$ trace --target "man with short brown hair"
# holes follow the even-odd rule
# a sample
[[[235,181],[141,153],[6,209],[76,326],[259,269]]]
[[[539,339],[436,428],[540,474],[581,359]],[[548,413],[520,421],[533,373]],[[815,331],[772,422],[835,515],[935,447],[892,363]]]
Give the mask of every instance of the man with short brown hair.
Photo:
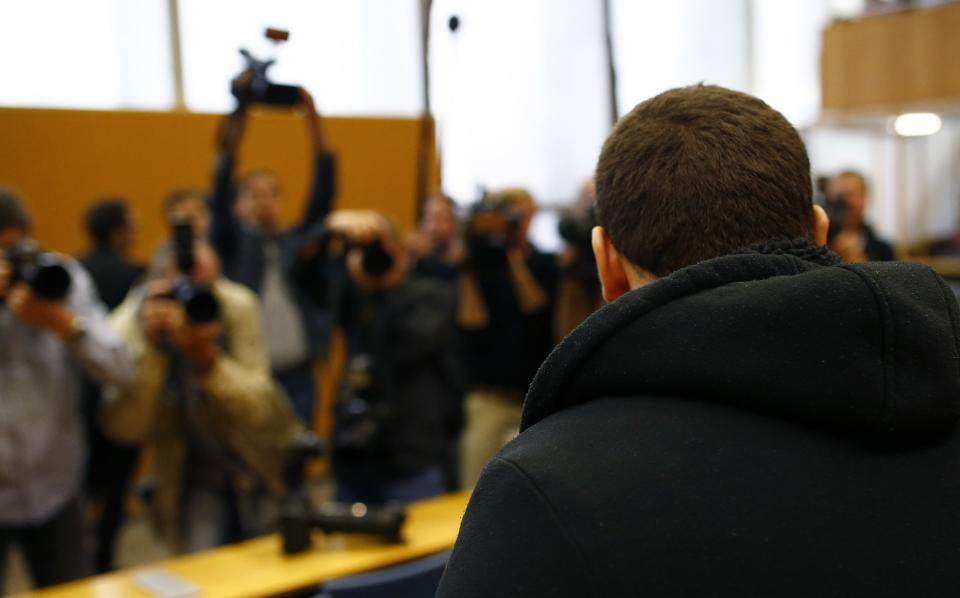
[[[948,595],[960,584],[955,552],[960,529],[960,486],[954,482],[960,463],[958,346],[960,337],[958,303],[942,280],[927,267],[893,262],[843,266],[825,247],[829,218],[812,201],[809,167],[802,140],[782,116],[755,97],[717,87],[696,86],[671,90],[640,104],[617,125],[605,144],[597,167],[597,215],[592,242],[607,305],[569,335],[543,363],[525,399],[519,437],[489,462],[476,487],[437,596],[859,596]]]

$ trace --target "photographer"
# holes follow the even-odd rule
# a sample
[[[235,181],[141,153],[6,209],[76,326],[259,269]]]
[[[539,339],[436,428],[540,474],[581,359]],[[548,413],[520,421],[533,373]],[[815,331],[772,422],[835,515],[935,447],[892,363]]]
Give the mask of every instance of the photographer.
[[[89,450],[89,462],[87,474],[87,496],[99,506],[95,511],[93,526],[96,532],[95,566],[98,573],[110,571],[113,567],[114,544],[124,518],[124,504],[128,487],[139,459],[139,448],[115,444],[108,440],[100,429],[98,416],[101,400],[101,388],[90,380],[84,380],[84,413]],[[91,250],[79,260],[91,277],[99,296],[109,311],[120,305],[132,286],[143,276],[145,268],[129,260],[135,239],[136,229],[126,201],[122,197],[99,200],[88,211],[86,217],[86,229],[91,241]]]
[[[292,229],[280,230],[282,189],[275,175],[266,170],[253,170],[235,184],[234,173],[237,150],[242,140],[252,100],[243,92],[238,93],[239,106],[223,122],[218,139],[218,154],[211,205],[212,211],[211,240],[222,261],[224,275],[256,292],[261,300],[266,347],[273,373],[289,395],[295,410],[308,425],[313,421],[315,393],[314,359],[325,354],[330,331],[330,316],[321,307],[322,300],[315,282],[318,254],[315,232],[331,209],[334,193],[335,157],[327,150],[320,119],[311,96],[300,88],[300,102],[312,147],[314,178],[301,221]],[[238,80],[239,89],[246,89],[253,75],[247,70]]]
[[[343,211],[332,214],[326,223],[329,236],[343,249],[328,262],[326,282],[330,287],[331,307],[346,335],[348,357],[336,413],[333,459],[338,500],[378,503],[393,501],[409,502],[444,492],[442,465],[451,433],[458,425],[459,398],[462,394],[453,347],[455,340],[455,289],[447,284],[411,273],[411,258],[384,217],[374,212]]]
[[[418,228],[407,237],[407,246],[415,259],[415,270],[418,275],[449,282],[456,285],[459,270],[465,257],[465,245],[460,235],[455,203],[451,198],[441,194],[429,196],[423,204]]]
[[[567,245],[559,260],[559,274],[554,322],[554,337],[559,340],[566,336],[589,316],[603,305],[603,300],[597,271],[591,246],[591,232],[596,223],[594,210],[595,196],[595,181],[591,178],[583,187],[575,206],[561,215],[557,230]]]
[[[828,186],[826,208],[831,220],[831,225],[829,247],[848,263],[857,263],[869,261],[890,261],[894,259],[894,253],[890,244],[879,237],[864,220],[864,214],[868,199],[866,178],[860,173],[855,171],[844,171],[832,178]]]
[[[77,579],[89,573],[84,541],[84,528],[81,497],[85,455],[79,400],[81,372],[100,382],[122,385],[129,381],[132,364],[125,345],[108,327],[90,277],[79,265],[67,258],[37,252],[30,239],[31,221],[20,200],[10,191],[0,188],[0,315],[0,521],[0,593],[4,584],[5,560],[10,544],[17,543],[25,556],[36,587],[42,587]],[[49,277],[40,270],[46,266]]]
[[[522,189],[508,189],[487,198],[481,206],[497,228],[509,225],[509,230],[496,234],[480,230],[480,218],[475,214],[468,225],[468,257],[460,277],[458,320],[464,336],[464,360],[470,373],[470,390],[465,399],[466,425],[461,446],[461,480],[463,487],[473,487],[484,465],[501,447],[518,433],[523,396],[539,365],[553,347],[552,316],[557,273],[555,256],[538,251],[528,240],[527,235],[536,207],[531,195]],[[507,225],[496,224],[496,220],[507,220]]]
[[[106,396],[102,416],[104,428],[117,442],[138,443],[151,439],[155,453],[156,494],[151,499],[157,532],[179,552],[194,552],[262,532],[243,508],[249,504],[256,509],[261,488],[276,493],[282,492],[281,474],[283,451],[300,426],[280,390],[273,385],[262,339],[257,299],[247,289],[220,276],[218,259],[208,243],[195,237],[198,228],[179,222],[173,247],[162,247],[142,288],[134,290],[110,321],[132,349],[136,362],[134,383],[128,388]],[[168,204],[168,215],[186,212],[197,195],[179,194]]]

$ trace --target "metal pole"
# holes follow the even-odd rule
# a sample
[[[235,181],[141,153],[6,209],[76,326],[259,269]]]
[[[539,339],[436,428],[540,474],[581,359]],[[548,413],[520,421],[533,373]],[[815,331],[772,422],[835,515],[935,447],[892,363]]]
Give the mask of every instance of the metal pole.
[[[610,0],[601,0],[602,4],[605,48],[608,74],[610,119],[611,126],[615,125],[619,118],[618,87],[612,39],[612,21]]]
[[[178,6],[178,0],[168,0],[168,14],[171,54],[172,70],[174,89],[174,110],[178,111],[182,111],[186,110],[184,87],[182,53],[180,33],[180,24]]]

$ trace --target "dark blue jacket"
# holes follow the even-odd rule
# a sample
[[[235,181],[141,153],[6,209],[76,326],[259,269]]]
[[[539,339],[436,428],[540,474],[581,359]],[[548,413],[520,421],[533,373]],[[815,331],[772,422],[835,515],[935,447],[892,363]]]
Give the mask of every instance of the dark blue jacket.
[[[324,287],[319,284],[321,265],[320,243],[316,241],[322,232],[324,220],[331,210],[335,191],[335,158],[331,153],[317,152],[314,158],[314,179],[302,219],[297,225],[277,236],[284,273],[298,307],[307,336],[311,357],[322,357],[326,354],[332,325],[332,317],[325,306]],[[223,274],[228,278],[249,288],[259,295],[265,268],[265,235],[244,225],[236,219],[233,209],[236,192],[233,180],[234,156],[228,154],[220,157],[215,170],[213,192],[210,200],[212,216],[211,242],[221,258]]]

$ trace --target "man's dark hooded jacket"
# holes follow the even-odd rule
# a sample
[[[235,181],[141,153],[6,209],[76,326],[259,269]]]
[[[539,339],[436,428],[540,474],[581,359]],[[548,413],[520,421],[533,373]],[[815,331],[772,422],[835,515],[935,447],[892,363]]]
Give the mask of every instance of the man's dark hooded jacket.
[[[684,269],[630,293],[597,312],[563,342],[544,363],[525,400],[521,435],[490,462],[475,490],[438,597],[499,596],[947,596],[960,592],[960,436],[957,429],[960,382],[957,303],[943,281],[927,267],[902,263],[831,265],[830,254],[799,243],[713,259]]]

